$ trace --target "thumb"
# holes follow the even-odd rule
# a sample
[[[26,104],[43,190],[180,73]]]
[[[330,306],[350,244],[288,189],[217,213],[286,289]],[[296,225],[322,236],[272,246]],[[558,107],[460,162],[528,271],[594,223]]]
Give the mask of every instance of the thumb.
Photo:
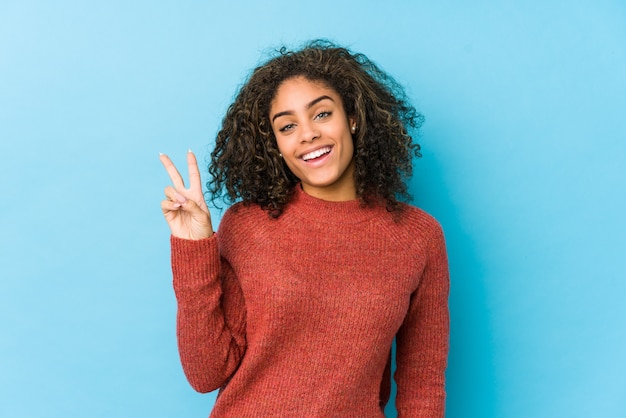
[[[175,196],[176,202],[182,209],[190,214],[195,218],[201,214],[205,217],[209,214],[201,208],[193,199],[188,199],[183,196],[177,192]]]
[[[202,237],[207,237],[213,234],[213,231],[211,221],[210,214],[196,203],[194,200],[186,199],[184,203],[181,203],[181,208],[191,216],[191,220],[193,221],[192,228],[195,231],[194,234]]]
[[[180,193],[176,191],[174,194],[175,204],[176,206],[181,208],[190,214],[195,218],[199,215],[199,212],[203,213],[206,217],[206,211],[203,211],[201,207],[193,200],[187,198]]]
[[[179,202],[182,209],[190,214],[195,218],[199,215],[202,214],[205,219],[207,215],[207,213],[206,212],[202,210],[198,204],[193,200],[189,199],[185,199],[185,201],[181,202]]]

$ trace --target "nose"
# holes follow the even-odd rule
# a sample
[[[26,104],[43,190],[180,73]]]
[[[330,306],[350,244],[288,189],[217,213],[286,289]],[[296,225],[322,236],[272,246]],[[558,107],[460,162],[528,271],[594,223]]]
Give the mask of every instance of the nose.
[[[301,129],[300,136],[300,140],[302,143],[307,142],[312,142],[320,137],[320,133],[318,128],[316,127],[314,123],[310,122],[301,123],[300,127]]]

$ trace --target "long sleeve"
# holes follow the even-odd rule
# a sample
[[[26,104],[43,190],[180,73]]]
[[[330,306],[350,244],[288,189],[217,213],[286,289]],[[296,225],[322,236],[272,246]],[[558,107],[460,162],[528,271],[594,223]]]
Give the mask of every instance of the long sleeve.
[[[438,224],[428,244],[428,256],[418,288],[411,296],[409,310],[397,336],[397,368],[394,376],[398,387],[396,402],[399,417],[444,418],[445,402],[445,373],[449,344],[449,311],[448,306],[449,284],[449,275],[447,258],[443,233]]]
[[[196,241],[171,237],[171,250],[174,291],[178,302],[177,323],[177,334],[180,357],[183,368],[189,382],[194,389],[200,392],[209,392],[221,387],[226,383],[238,367],[246,348],[245,330],[246,318],[246,308],[241,288],[229,264],[220,257],[216,234],[210,238]]]
[[[384,205],[363,206],[359,200],[330,202],[314,198],[298,187],[279,218],[273,218],[258,205],[237,203],[224,212],[216,237],[200,241],[171,240],[175,290],[179,305],[178,316],[179,351],[185,372],[194,389],[205,392],[220,387],[220,393],[211,412],[213,418],[259,416],[320,417],[339,416],[384,418],[383,410],[390,393],[391,374],[389,356],[395,337],[398,387],[396,405],[401,417],[442,417],[444,408],[444,375],[448,345],[448,315],[447,308],[448,276],[443,235],[436,220],[422,210],[406,205],[400,213],[390,213]]]

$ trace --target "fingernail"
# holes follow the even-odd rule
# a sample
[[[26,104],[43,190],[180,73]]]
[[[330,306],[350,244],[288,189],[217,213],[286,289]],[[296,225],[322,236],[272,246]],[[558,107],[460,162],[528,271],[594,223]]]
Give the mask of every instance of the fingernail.
[[[181,206],[181,204],[179,203],[174,203],[173,206],[175,208],[180,208]]]
[[[177,192],[176,191],[175,196],[178,204],[184,204],[187,200],[186,198]]]
[[[192,153],[192,150],[190,149],[188,149],[188,153]]]

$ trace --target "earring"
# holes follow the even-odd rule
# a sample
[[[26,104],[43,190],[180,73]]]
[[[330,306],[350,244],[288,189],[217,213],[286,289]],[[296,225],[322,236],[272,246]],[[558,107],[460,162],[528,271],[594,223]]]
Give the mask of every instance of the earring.
[[[353,135],[356,131],[356,126],[357,125],[351,127],[351,132]]]
[[[284,158],[283,157],[282,153],[279,153],[280,158]]]

